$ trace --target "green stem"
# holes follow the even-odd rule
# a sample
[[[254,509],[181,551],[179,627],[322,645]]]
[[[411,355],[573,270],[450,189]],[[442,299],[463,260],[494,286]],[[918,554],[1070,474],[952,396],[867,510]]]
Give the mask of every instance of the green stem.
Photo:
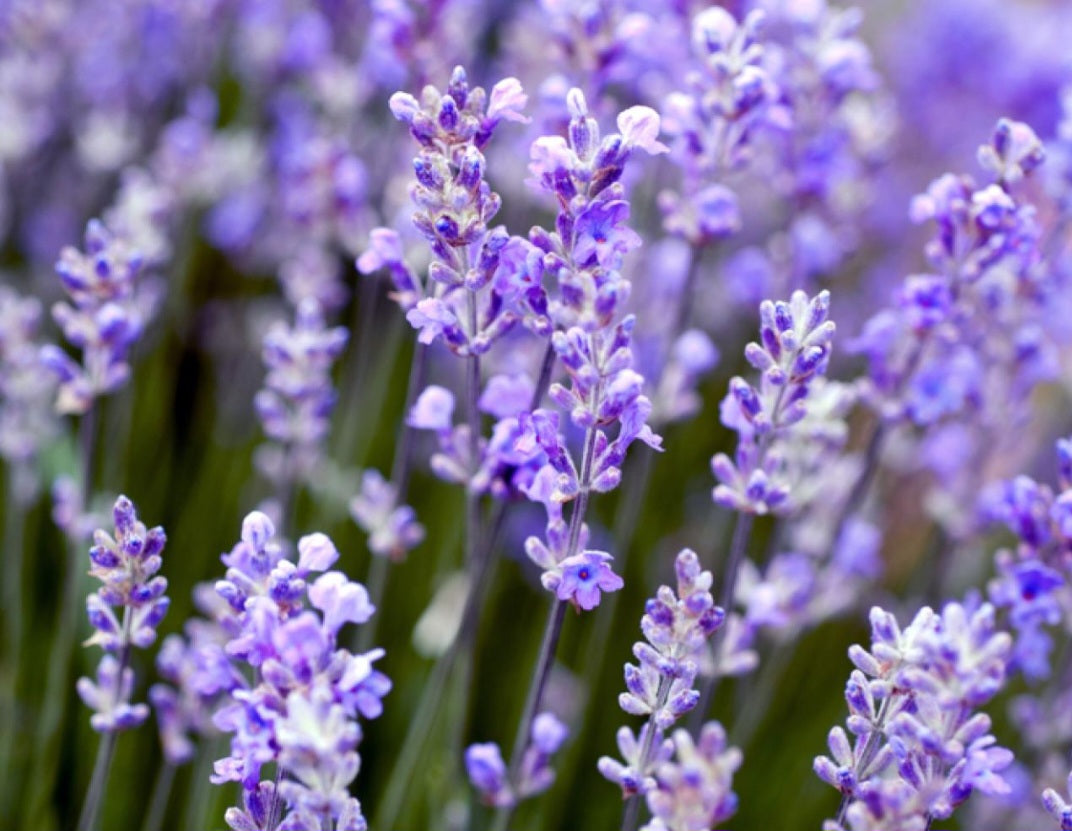
[[[382,609],[383,602],[390,563],[388,557],[370,554],[371,559],[365,585],[371,602],[377,611]],[[375,642],[378,627],[377,623],[382,615],[378,614],[357,629],[355,647],[357,653],[367,652]]]
[[[215,828],[218,823],[209,820],[209,813],[218,789],[211,785],[210,777],[214,760],[224,755],[227,745],[227,738],[222,735],[216,735],[201,745],[193,769],[193,785],[187,798],[183,803],[182,823],[176,827],[190,829]]]
[[[77,827],[79,831],[94,831],[105,794],[112,763],[114,757],[119,731],[114,729],[105,732],[100,741],[91,779],[85,798]],[[113,699],[113,705],[118,706],[122,698],[123,676],[129,664],[131,647],[129,642],[131,623],[131,607],[124,608],[121,639],[122,644],[115,680]]]
[[[507,782],[516,787],[520,767],[531,729],[532,723],[539,711],[544,691],[561,633],[566,605],[557,595],[550,610],[538,659],[514,742],[510,763],[507,773]],[[584,525],[589,496],[597,430],[593,427],[588,427],[585,437],[578,494],[571,516],[565,560],[577,553],[581,531]],[[511,804],[499,807],[493,827],[494,831],[505,831],[515,807]]]
[[[490,556],[497,544],[505,520],[505,510],[499,510],[491,524],[487,544],[482,548],[483,563],[478,564],[475,581],[470,586],[458,631],[447,650],[437,661],[423,690],[384,794],[371,827],[388,829],[394,828],[430,733],[440,712],[445,686],[459,657],[469,651],[474,640],[483,599],[493,571],[494,559]]]
[[[30,786],[27,802],[26,827],[37,828],[47,824],[45,817],[54,786],[59,759],[59,743],[65,706],[68,699],[70,661],[77,630],[78,615],[85,608],[79,597],[81,577],[85,570],[81,550],[82,540],[72,537],[67,540],[67,560],[60,603],[57,613],[56,632],[49,655],[43,703],[34,738],[35,758],[31,769]],[[97,410],[94,406],[82,416],[79,428],[79,440],[81,452],[81,501],[77,518],[79,523],[91,502],[95,455]]]
[[[424,688],[392,773],[373,822],[374,827],[389,829],[394,827],[406,797],[406,792],[439,712],[444,687],[459,656],[472,648],[483,601],[494,563],[493,556],[507,515],[507,502],[496,502],[492,510],[487,533],[483,538],[473,562],[466,565],[471,579],[459,629],[447,650],[438,660]],[[555,360],[554,350],[549,344],[545,350],[530,409],[536,409],[542,401],[549,386]]]
[[[2,700],[3,716],[0,732],[0,790],[4,797],[0,809],[0,819],[14,821],[14,816],[8,816],[9,807],[14,813],[14,802],[8,799],[8,788],[15,777],[13,754],[21,718],[19,711],[19,678],[24,625],[22,601],[24,552],[25,506],[20,505],[16,495],[15,468],[9,465],[5,492],[4,545],[5,574],[3,592],[6,613],[5,628],[8,642],[3,670],[4,687]]]
[[[96,828],[98,815],[107,783],[118,737],[118,733],[114,731],[109,731],[102,736],[99,745],[91,780],[78,822],[78,831],[92,831]]]
[[[177,766],[171,762],[165,761],[158,771],[155,780],[149,807],[142,826],[142,831],[160,831],[170,798],[173,787]]]
[[[720,604],[728,618],[733,608],[738,573],[746,553],[755,517],[750,513],[738,513],[729,555],[724,573]],[[714,674],[705,680],[699,703],[690,716],[689,723],[690,732],[696,735],[701,727],[712,702],[721,677],[717,663],[719,652],[726,633],[727,625],[723,625],[711,638],[711,649],[716,661]]]
[[[538,713],[546,683],[548,678],[563,625],[566,608],[566,603],[556,597],[550,609],[533,678],[527,696],[523,712],[515,738],[507,777],[507,781],[516,786],[516,780],[524,754],[533,721]],[[494,831],[505,831],[514,810],[514,805],[506,805],[498,810],[493,827]]]

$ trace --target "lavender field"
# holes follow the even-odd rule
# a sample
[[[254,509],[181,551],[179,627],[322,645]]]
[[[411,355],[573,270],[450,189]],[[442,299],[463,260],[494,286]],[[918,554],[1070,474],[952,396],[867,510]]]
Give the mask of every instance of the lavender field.
[[[1047,831],[1072,831],[1072,8],[1060,0],[722,0],[0,0],[0,831]]]

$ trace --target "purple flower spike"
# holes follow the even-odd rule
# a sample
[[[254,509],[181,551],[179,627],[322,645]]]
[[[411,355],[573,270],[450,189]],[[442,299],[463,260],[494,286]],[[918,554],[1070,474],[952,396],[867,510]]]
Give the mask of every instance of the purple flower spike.
[[[469,780],[486,804],[498,807],[512,805],[515,799],[507,780],[507,770],[498,745],[494,743],[479,743],[468,746],[465,755],[465,762]]]
[[[702,728],[697,742],[686,730],[676,730],[672,736],[675,760],[662,762],[655,772],[656,787],[647,792],[647,803],[655,819],[646,827],[652,831],[670,831],[687,828],[713,828],[733,815],[737,809],[737,798],[732,789],[733,775],[742,762],[741,750],[728,747],[725,732],[717,722],[710,722]]]
[[[482,88],[470,86],[464,68],[455,67],[445,92],[426,86],[419,101],[408,93],[398,92],[389,100],[393,115],[407,124],[420,149],[412,164],[416,181],[411,192],[415,210],[411,218],[418,232],[427,241],[432,256],[427,284],[423,286],[403,261],[398,235],[387,229],[374,229],[369,249],[358,262],[363,272],[387,266],[396,289],[394,297],[403,308],[422,345],[441,341],[458,356],[482,355],[512,328],[517,319],[497,278],[509,235],[501,228],[489,227],[501,205],[501,199],[485,181],[486,161],[482,151],[502,121],[526,122],[521,110],[528,99],[516,78],[506,78],[494,86],[489,97]]]
[[[84,253],[71,247],[64,248],[56,265],[56,271],[71,303],[61,302],[53,306],[53,316],[70,344],[82,351],[82,363],[78,364],[53,345],[41,351],[41,363],[59,379],[59,391],[56,407],[60,413],[85,414],[96,398],[118,390],[129,377],[128,353],[143,331],[157,304],[159,292],[156,285],[142,278],[144,259],[123,236],[115,233],[97,219],[87,225]]]
[[[330,566],[339,557],[334,543],[321,533],[308,534],[299,541],[299,564],[286,559],[270,537],[274,529],[264,515],[254,512],[243,523],[243,541],[222,558],[229,570],[215,588],[228,605],[220,621],[229,638],[222,651],[227,667],[237,681],[227,687],[216,680],[229,674],[214,670],[212,690],[226,689],[227,697],[212,719],[216,727],[231,734],[231,755],[216,762],[213,782],[240,781],[246,792],[246,810],[231,809],[226,818],[233,828],[257,827],[267,799],[270,814],[285,816],[278,829],[334,828],[357,829],[367,828],[359,803],[348,794],[359,767],[360,718],[377,718],[383,710],[382,700],[391,688],[391,681],[372,666],[384,655],[382,648],[356,655],[338,646],[339,630],[347,623],[365,624],[375,611],[364,588],[337,571],[327,571],[307,584],[308,574]],[[274,762],[287,773],[274,792],[263,791],[260,775],[263,766]],[[257,668],[253,683],[246,681],[249,666]]]
[[[976,789],[992,795],[1009,792],[1000,772],[1012,762],[1012,753],[994,746],[989,717],[975,710],[993,697],[1003,685],[1011,646],[1009,635],[996,629],[993,608],[985,603],[972,610],[951,602],[938,614],[924,607],[903,631],[892,615],[876,607],[871,611],[872,645],[870,653],[857,644],[848,653],[855,667],[845,692],[850,714],[846,724],[853,741],[839,727],[830,732],[829,747],[833,758],[819,757],[815,759],[815,774],[853,800],[846,814],[851,829],[876,827],[925,828],[932,818],[946,819]],[[897,818],[897,826],[872,826],[867,820],[889,815]]]
[[[761,375],[758,389],[742,377],[733,378],[722,406],[722,422],[740,435],[734,460],[721,453],[712,458],[712,470],[720,483],[713,491],[714,502],[741,512],[787,514],[800,508],[803,501],[793,499],[792,486],[807,470],[794,470],[788,458],[809,458],[808,445],[820,448],[829,445],[829,430],[819,430],[805,419],[815,399],[823,400],[823,379],[829,359],[835,324],[827,319],[830,299],[826,290],[809,299],[805,293],[798,290],[788,302],[765,300],[760,307],[760,341],[747,344],[745,358]],[[817,406],[818,421],[824,415]]]
[[[321,461],[323,443],[327,436],[336,397],[331,380],[332,367],[347,345],[348,333],[344,327],[327,327],[322,308],[316,300],[306,297],[297,308],[293,327],[279,321],[270,328],[264,339],[262,357],[267,370],[264,387],[256,395],[254,405],[269,443],[260,449],[257,460],[262,472],[273,482],[302,482],[312,475]]]
[[[397,505],[397,490],[376,470],[367,470],[362,473],[360,492],[350,501],[350,513],[356,523],[368,533],[368,547],[373,554],[400,560],[424,539],[425,533],[423,526],[417,522],[414,510],[409,505]]]
[[[619,747],[623,755],[623,763],[605,756],[599,760],[598,767],[603,776],[621,787],[625,797],[646,793],[655,787],[655,770],[670,758],[670,749],[663,750],[666,730],[699,702],[699,692],[693,688],[700,662],[707,660],[708,640],[725,622],[725,614],[715,603],[710,591],[713,581],[712,573],[702,569],[696,553],[685,548],[675,559],[677,591],[663,585],[646,604],[641,626],[645,639],[633,645],[639,665],[625,664],[626,692],[619,697],[620,707],[629,714],[649,717],[642,731],[653,733],[649,740],[642,742],[647,751],[643,754],[633,747],[631,730],[619,735]]]
[[[465,759],[469,780],[485,804],[498,807],[512,807],[518,801],[544,792],[553,784],[555,775],[551,765],[551,757],[558,751],[569,735],[568,728],[551,713],[543,712],[534,717],[529,743],[524,752],[518,773],[516,787],[511,785],[499,746],[494,743],[473,744],[466,749]]]
[[[79,680],[78,689],[83,699],[96,713],[91,720],[94,730],[112,732],[138,726],[149,712],[145,704],[129,705],[134,683],[134,673],[127,664],[131,647],[146,648],[156,640],[156,629],[166,613],[170,601],[164,596],[168,580],[156,574],[162,563],[161,554],[167,539],[161,527],[149,529],[137,519],[133,503],[126,496],[119,496],[113,507],[114,536],[98,528],[93,535],[93,546],[90,551],[90,575],[100,580],[103,586],[87,598],[87,615],[95,631],[85,645],[97,645],[106,651],[98,669],[97,685],[85,678]],[[114,607],[122,608],[121,616],[116,614]]]
[[[89,723],[99,733],[110,733],[131,729],[141,725],[149,715],[148,705],[130,703],[134,685],[134,671],[129,667],[120,668],[120,662],[111,655],[105,654],[98,665],[96,683],[85,677],[78,679],[77,690],[84,703],[94,711]]]

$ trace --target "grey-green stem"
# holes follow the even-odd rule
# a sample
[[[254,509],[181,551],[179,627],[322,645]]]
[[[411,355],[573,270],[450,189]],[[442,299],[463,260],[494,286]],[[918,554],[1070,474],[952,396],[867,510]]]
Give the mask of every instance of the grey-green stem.
[[[400,812],[415,769],[440,709],[443,688],[459,656],[471,648],[493,564],[492,555],[500,537],[507,513],[507,502],[496,502],[488,525],[489,533],[485,535],[471,566],[470,585],[459,628],[446,652],[439,658],[422,692],[413,720],[407,733],[373,823],[374,828],[393,828]],[[549,387],[555,360],[554,349],[548,344],[543,357],[538,378],[529,409],[533,410],[539,407]]]
[[[660,681],[655,709],[649,717],[644,734],[638,761],[638,772],[643,780],[650,763],[650,757],[657,731],[655,720],[657,713],[666,705],[672,685],[669,679],[663,677]],[[621,831],[633,831],[638,823],[641,804],[642,800],[640,794],[633,794],[625,801]]]
[[[172,791],[177,767],[174,763],[165,760],[156,775],[149,807],[142,825],[142,831],[160,831]]]
[[[714,633],[711,639],[711,649],[717,663],[719,652],[725,639],[728,626],[728,618],[733,606],[739,570],[746,554],[755,517],[750,513],[738,513],[734,533],[724,573],[720,604],[727,616],[727,623]],[[705,680],[698,705],[691,714],[689,721],[690,732],[697,735],[707,715],[722,676],[717,665],[714,674]]]
[[[507,775],[507,783],[516,788],[521,764],[533,722],[540,709],[543,693],[553,662],[564,619],[566,605],[556,596],[550,610],[538,659],[515,738]],[[578,495],[571,514],[566,559],[577,553],[582,529],[584,525],[593,468],[596,428],[588,427],[585,437]],[[494,831],[505,831],[516,805],[507,805],[499,808],[493,827]]]
[[[101,738],[89,787],[87,791],[78,823],[78,831],[94,831],[106,790],[119,732],[116,728],[104,733]],[[122,698],[123,676],[129,664],[131,647],[130,643],[131,607],[124,607],[121,635],[122,639],[115,682],[113,706],[117,706]]]

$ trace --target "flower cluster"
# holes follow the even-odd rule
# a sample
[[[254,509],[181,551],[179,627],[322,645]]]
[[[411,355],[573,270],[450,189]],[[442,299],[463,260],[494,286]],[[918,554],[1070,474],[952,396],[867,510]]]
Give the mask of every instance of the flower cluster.
[[[275,444],[262,448],[258,458],[259,465],[270,479],[283,485],[304,481],[317,467],[330,426],[330,418],[336,399],[331,378],[332,366],[347,345],[348,333],[344,327],[327,327],[321,308],[314,299],[305,299],[297,308],[293,327],[279,320],[264,336],[262,357],[267,370],[264,388],[256,394],[254,406],[266,434]]]
[[[708,722],[701,730],[697,741],[687,730],[677,729],[672,736],[674,759],[660,762],[655,771],[655,786],[647,793],[647,803],[653,815],[652,821],[642,831],[709,831],[733,815],[737,808],[737,798],[732,789],[733,775],[743,760],[740,749],[728,747],[725,731],[718,722]]]
[[[182,634],[170,634],[163,641],[157,655],[156,666],[163,683],[154,684],[149,691],[149,698],[156,715],[164,757],[172,765],[184,764],[194,758],[195,746],[191,736],[214,735],[216,731],[211,719],[224,696],[245,685],[245,678],[229,658],[225,648],[230,637],[220,620],[230,619],[230,608],[208,583],[195,587],[195,604],[206,617],[193,617],[185,623]]]
[[[574,338],[611,328],[629,297],[630,285],[620,273],[624,256],[640,245],[640,237],[627,225],[631,208],[620,180],[635,149],[657,156],[668,149],[658,140],[660,117],[650,108],[639,106],[623,110],[616,119],[619,132],[602,136],[597,120],[590,115],[582,90],[574,88],[565,96],[570,116],[566,135],[539,136],[530,147],[531,186],[555,199],[557,214],[553,231],[534,226],[527,242],[516,237],[511,246],[512,281],[527,329],[545,337],[556,331],[569,336],[572,329],[582,330]]]
[[[1000,550],[996,556],[996,575],[989,583],[989,597],[996,607],[1006,612],[1009,623],[1016,634],[1010,667],[1021,672],[1030,679],[1039,680],[1050,675],[1049,654],[1053,647],[1053,639],[1046,629],[1063,621],[1068,595],[1067,560],[1072,547],[1072,439],[1062,439],[1057,442],[1059,492],[1024,475],[999,484],[990,490],[986,511],[989,516],[1007,526],[1019,540],[1015,550]]]
[[[813,382],[826,372],[835,325],[827,319],[830,300],[829,292],[824,291],[811,299],[798,290],[788,302],[765,300],[760,307],[760,342],[749,343],[744,354],[751,365],[762,374],[759,389],[740,377],[733,378],[722,406],[722,423],[739,433],[735,460],[722,453],[712,458],[712,469],[720,482],[713,493],[715,502],[741,512],[787,514],[800,507],[791,487],[797,474],[790,455],[802,452],[795,445],[810,441],[813,435],[806,424]]]
[[[36,488],[33,464],[39,453],[47,444],[56,431],[55,419],[51,415],[51,405],[55,395],[55,385],[50,374],[40,372],[38,332],[42,316],[41,303],[32,297],[24,297],[6,286],[0,286],[0,455],[9,465],[15,476],[14,485],[19,492],[20,499],[31,496]]]
[[[903,284],[898,308],[881,312],[869,322],[857,346],[871,361],[869,396],[885,418],[906,419],[922,427],[997,402],[988,394],[987,375],[1001,370],[1010,374],[1002,388],[1016,398],[1032,383],[1053,373],[1052,360],[1041,319],[1047,288],[1040,265],[1039,233],[1034,207],[1020,200],[1009,188],[1041,162],[1042,146],[1027,125],[1001,120],[990,143],[980,148],[980,160],[996,181],[980,185],[969,177],[945,174],[912,202],[911,215],[915,222],[933,222],[935,233],[925,249],[933,271],[909,276]],[[951,382],[940,383],[949,365],[957,368]]]
[[[229,808],[226,820],[235,831],[265,827],[263,815],[277,816],[277,800],[285,804],[289,812],[280,828],[363,828],[360,807],[347,790],[360,765],[356,749],[361,736],[357,718],[376,718],[382,711],[381,699],[391,689],[390,681],[372,666],[384,654],[382,648],[356,655],[337,646],[338,631],[347,623],[365,624],[375,611],[364,588],[338,571],[327,571],[340,556],[333,543],[324,534],[311,534],[298,540],[298,563],[287,560],[273,538],[275,529],[268,517],[256,511],[244,519],[241,541],[222,559],[228,570],[215,589],[230,604],[231,617],[222,621],[230,636],[225,648],[231,660],[254,668],[254,681],[234,688],[212,719],[217,728],[232,734],[230,756],[216,762],[213,782],[240,781],[245,789],[244,808]],[[262,766],[274,762],[288,775],[277,785],[258,781]]]
[[[468,746],[465,756],[466,769],[471,783],[485,804],[497,807],[513,806],[519,801],[546,791],[554,781],[555,774],[550,764],[552,756],[557,752],[568,737],[568,728],[551,712],[542,712],[533,719],[529,743],[523,754],[517,778],[516,787],[511,785],[499,746],[494,743],[479,743]]]
[[[71,302],[57,302],[52,311],[67,340],[82,352],[82,363],[78,364],[57,346],[49,345],[41,349],[41,361],[61,381],[56,406],[59,413],[86,413],[96,398],[118,390],[130,376],[130,368],[127,359],[130,349],[140,336],[157,302],[153,284],[139,284],[144,260],[122,236],[114,234],[100,221],[94,220],[86,228],[84,253],[68,246],[62,252],[55,268],[62,285]]]
[[[945,819],[976,790],[990,795],[1008,793],[1009,786],[999,773],[1012,762],[1012,753],[995,745],[988,716],[977,710],[999,691],[1004,682],[1012,639],[995,628],[993,607],[985,604],[974,609],[950,602],[939,615],[929,608],[922,609],[903,631],[892,614],[876,607],[871,611],[872,651],[854,645],[848,653],[856,668],[850,677],[845,694],[850,713],[847,724],[852,740],[840,726],[831,729],[828,739],[831,757],[816,757],[815,773],[845,796],[842,810],[830,829],[851,828],[926,828],[930,821]],[[884,820],[882,825],[867,825],[870,817]],[[891,816],[903,824],[888,824]]]
[[[354,520],[368,535],[368,548],[375,555],[399,560],[424,539],[425,533],[423,526],[417,521],[415,511],[407,505],[398,505],[397,488],[385,479],[378,471],[370,469],[362,472],[360,491],[350,502],[350,513]]]
[[[99,528],[94,534],[94,544],[90,551],[91,566],[90,574],[102,582],[104,586],[87,598],[87,615],[95,631],[85,644],[100,646],[105,652],[98,668],[96,684],[86,677],[78,680],[77,689],[84,702],[95,711],[90,724],[101,733],[116,732],[140,725],[149,716],[146,704],[130,704],[134,681],[134,671],[129,665],[131,647],[146,648],[155,641],[157,628],[167,611],[170,602],[164,594],[167,588],[167,579],[157,574],[162,563],[161,556],[166,540],[163,528],[147,529],[137,518],[134,505],[126,496],[119,496],[113,508],[114,536]],[[114,608],[122,608],[122,619],[116,616]]]
[[[1059,281],[1044,261],[1036,209],[1019,194],[1023,178],[1042,160],[1041,144],[1027,125],[1002,120],[978,155],[990,181],[979,182],[968,176],[943,175],[912,201],[912,220],[933,223],[934,233],[925,248],[931,269],[905,278],[897,305],[870,318],[855,346],[871,363],[864,396],[884,421],[920,427],[921,466],[934,474],[935,484],[928,496],[928,508],[950,532],[960,537],[977,529],[972,508],[980,491],[1006,471],[1020,467],[1013,438],[1031,422],[1030,393],[1039,384],[1057,377],[1056,349],[1063,325],[1051,309]],[[938,448],[958,447],[956,454],[934,452]],[[953,462],[974,457],[972,465]]]
[[[716,605],[710,591],[713,580],[712,573],[702,570],[696,553],[687,549],[679,553],[675,561],[677,592],[664,584],[646,604],[641,626],[646,641],[638,641],[632,649],[640,665],[625,664],[626,692],[619,697],[620,706],[627,713],[649,718],[638,738],[628,726],[619,729],[618,742],[625,764],[606,756],[600,759],[598,765],[601,775],[622,787],[623,795],[646,794],[656,785],[651,773],[667,756],[668,745],[664,745],[664,733],[684,714],[695,707],[701,696],[694,683],[707,647],[707,641],[724,622],[725,612]],[[689,764],[686,756],[695,755],[693,748],[678,758],[684,766]],[[676,737],[673,744],[680,745]]]
[[[755,9],[740,23],[726,9],[717,6],[700,11],[692,21],[691,43],[697,68],[686,74],[686,90],[668,95],[663,113],[665,131],[674,138],[672,158],[682,170],[684,194],[665,191],[658,197],[666,231],[683,237],[696,247],[737,231],[741,224],[736,194],[716,181],[725,171],[744,165],[750,157],[752,134],[764,123],[777,124],[784,121],[784,111],[776,104],[777,86],[762,65],[764,50],[759,40],[765,14]]]
[[[786,127],[766,131],[778,173],[773,182],[783,198],[794,207],[784,234],[790,250],[782,253],[773,240],[767,251],[778,266],[786,262],[787,278],[800,286],[834,271],[870,221],[866,210],[874,194],[874,171],[888,154],[895,125],[889,102],[882,94],[870,50],[857,34],[864,15],[858,7],[838,8],[826,2],[804,5],[768,3],[764,63],[777,80],[778,103],[786,115]]]
[[[421,102],[405,92],[391,97],[391,109],[396,117],[408,124],[421,149],[413,164],[417,180],[410,194],[417,209],[413,216],[414,225],[430,246],[433,259],[427,274],[436,289],[407,312],[407,320],[420,331],[420,341],[428,344],[440,338],[458,355],[477,355],[486,352],[517,320],[504,305],[503,298],[494,283],[502,251],[509,237],[505,230],[487,227],[501,206],[501,200],[484,179],[486,163],[481,151],[502,120],[525,121],[522,111],[527,99],[517,79],[507,78],[495,85],[488,97],[481,87],[470,88],[464,68],[456,67],[444,94],[430,85],[423,90]]]
[[[559,598],[589,610],[599,603],[600,592],[620,589],[622,581],[610,570],[608,553],[584,550],[587,537],[583,516],[590,492],[606,492],[618,486],[627,449],[637,439],[658,450],[662,442],[646,423],[653,406],[643,392],[644,378],[633,370],[632,334],[636,318],[622,315],[630,284],[619,273],[624,255],[639,244],[639,237],[628,227],[629,205],[619,181],[634,148],[657,154],[665,149],[658,141],[659,117],[647,107],[633,107],[617,117],[621,133],[601,137],[597,122],[589,116],[584,96],[576,88],[567,95],[571,115],[567,140],[559,136],[542,137],[533,142],[530,169],[537,187],[554,195],[559,206],[553,233],[537,227],[518,245],[515,277],[527,327],[538,334],[550,335],[551,349],[569,377],[569,386],[554,382],[549,389],[550,397],[584,435],[581,463],[576,465],[561,431],[561,413],[548,408],[520,414],[522,434],[515,446],[520,451],[541,450],[546,460],[525,493],[545,506],[548,518],[545,540],[532,536],[526,542],[526,554],[543,569],[542,584]],[[568,526],[563,517],[562,504],[575,502]],[[617,423],[617,434],[612,440],[606,431]],[[544,286],[545,279],[555,281],[551,293]]]

